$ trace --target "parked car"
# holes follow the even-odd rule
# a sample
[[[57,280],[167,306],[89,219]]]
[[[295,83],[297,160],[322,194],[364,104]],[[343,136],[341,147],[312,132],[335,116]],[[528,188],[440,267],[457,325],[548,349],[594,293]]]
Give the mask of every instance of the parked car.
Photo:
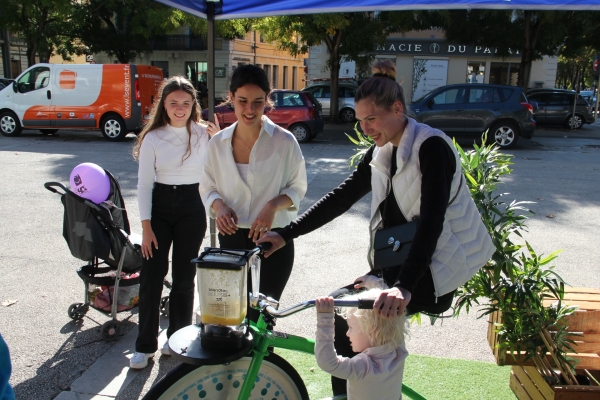
[[[322,132],[324,127],[324,120],[322,119],[320,106],[316,99],[309,93],[293,90],[272,90],[271,97],[275,105],[275,109],[267,108],[265,113],[272,121],[280,126],[289,130],[296,138],[299,143],[306,143],[315,138],[317,134]],[[214,112],[219,122],[221,128],[225,128],[237,121],[233,106],[229,104],[216,106]],[[202,118],[207,121],[208,115],[208,109],[202,110]]]
[[[354,99],[358,86],[354,84],[339,82],[338,87],[339,117],[342,122],[350,123],[355,121],[355,114]],[[328,117],[331,115],[330,108],[331,108],[330,103],[331,94],[329,82],[313,84],[302,89],[304,91],[312,94],[322,106],[322,110],[323,116]]]
[[[554,89],[530,89],[527,96],[530,100],[538,102],[538,110],[534,113],[534,117],[537,123],[541,125],[546,124],[559,124],[571,128],[578,129],[582,127],[584,123],[590,124],[594,122],[592,107],[581,95],[577,95],[577,102],[575,106],[575,113],[573,113],[574,102],[576,93],[570,90]]]
[[[4,89],[6,87],[11,85],[14,80],[15,79],[1,78],[0,76],[0,90]]]
[[[536,122],[533,118],[533,106],[519,87],[500,85],[470,83],[468,84],[456,84],[443,86],[427,94],[421,98],[409,104],[408,109],[418,121],[424,123],[441,130],[450,136],[479,139],[484,132],[488,130],[488,141],[495,141],[501,148],[509,148],[514,147],[520,137],[529,138],[533,136]]]

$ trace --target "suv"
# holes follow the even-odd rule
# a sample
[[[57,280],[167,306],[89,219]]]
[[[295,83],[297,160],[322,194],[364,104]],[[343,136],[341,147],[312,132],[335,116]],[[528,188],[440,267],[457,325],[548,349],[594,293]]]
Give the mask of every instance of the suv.
[[[528,99],[538,102],[538,109],[533,116],[538,124],[559,124],[564,125],[569,128],[580,129],[584,123],[590,124],[594,122],[594,117],[591,107],[588,103],[581,95],[577,95],[577,102],[575,106],[575,113],[573,113],[575,96],[575,92],[570,90],[554,89],[532,89],[528,91]]]
[[[324,125],[324,121],[321,116],[319,104],[310,93],[292,90],[273,90],[270,96],[275,105],[273,109],[267,107],[264,114],[275,123],[284,128],[288,129],[296,138],[299,143],[307,143],[317,136],[317,134],[323,131]],[[215,115],[218,119],[221,128],[226,128],[238,120],[231,104],[224,104],[216,107],[214,111]],[[208,116],[208,112],[205,108],[202,112],[202,119],[207,120]]]
[[[474,138],[478,139],[488,129],[488,141],[494,141],[502,148],[509,148],[514,147],[520,137],[529,138],[533,136],[536,122],[533,118],[533,106],[528,101],[521,88],[514,86],[470,83],[448,85],[440,87],[411,103],[408,107],[415,119],[430,126],[441,130],[450,136]]]
[[[355,121],[355,114],[354,99],[358,85],[353,84],[338,82],[338,89],[339,115],[341,122],[350,123]],[[321,103],[323,115],[329,117],[330,115],[330,99],[331,95],[330,88],[330,83],[319,83],[305,87],[302,91],[310,93]]]

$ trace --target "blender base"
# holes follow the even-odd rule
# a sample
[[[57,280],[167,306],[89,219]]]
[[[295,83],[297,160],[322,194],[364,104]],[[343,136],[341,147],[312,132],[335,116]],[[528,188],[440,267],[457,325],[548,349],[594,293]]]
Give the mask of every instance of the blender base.
[[[236,360],[244,356],[249,353],[252,347],[252,336],[249,332],[240,343],[242,347],[237,349],[233,346],[226,348],[222,347],[204,346],[200,336],[202,327],[198,324],[188,326],[177,331],[169,339],[169,347],[173,358],[181,362],[194,365],[211,365],[228,363]]]

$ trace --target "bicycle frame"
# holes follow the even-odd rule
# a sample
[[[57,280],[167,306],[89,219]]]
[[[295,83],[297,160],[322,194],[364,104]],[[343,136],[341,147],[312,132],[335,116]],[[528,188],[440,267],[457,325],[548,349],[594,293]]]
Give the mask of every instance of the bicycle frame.
[[[258,374],[262,363],[265,356],[269,355],[268,347],[279,348],[302,352],[314,355],[315,340],[293,335],[268,330],[269,325],[262,314],[266,311],[270,315],[286,316],[314,306],[315,302],[314,300],[302,303],[288,309],[281,311],[277,311],[265,300],[261,300],[259,303],[264,311],[260,315],[259,320],[255,323],[251,321],[249,325],[253,335],[252,358],[247,373],[246,378],[243,383],[237,400],[245,400],[249,398],[254,385],[254,381]],[[372,304],[373,300],[335,300],[335,306],[360,306],[364,308],[366,304]],[[408,396],[413,400],[425,400],[427,399],[403,383],[402,388],[402,394]]]

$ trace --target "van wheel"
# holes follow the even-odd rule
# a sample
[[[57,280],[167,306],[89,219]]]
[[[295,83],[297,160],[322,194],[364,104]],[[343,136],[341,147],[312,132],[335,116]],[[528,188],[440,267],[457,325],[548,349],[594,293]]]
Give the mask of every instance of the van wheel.
[[[107,140],[112,141],[120,141],[124,139],[128,133],[123,119],[118,115],[114,114],[110,114],[103,117],[101,121],[100,127],[103,135]]]
[[[355,118],[355,111],[349,108],[345,108],[340,111],[340,120],[345,123],[349,123],[354,122]]]
[[[295,137],[299,143],[307,143],[311,141],[312,137],[309,128],[305,125],[301,123],[296,123],[298,124],[294,124],[290,127],[290,131]]]
[[[490,133],[488,138],[489,142],[495,142],[500,148],[504,149],[513,148],[516,144],[518,140],[518,129],[514,123],[508,122],[498,122],[490,129]]]
[[[578,129],[582,128],[583,124],[583,118],[580,114],[575,114],[574,117],[572,116],[568,118],[566,123],[566,127],[570,129],[573,124],[573,129]]]
[[[0,114],[0,133],[5,136],[10,137],[19,136],[22,130],[22,127],[18,118],[14,113],[9,111],[4,113]]]
[[[40,132],[45,135],[50,135],[54,134],[59,130],[57,129],[40,129]]]

